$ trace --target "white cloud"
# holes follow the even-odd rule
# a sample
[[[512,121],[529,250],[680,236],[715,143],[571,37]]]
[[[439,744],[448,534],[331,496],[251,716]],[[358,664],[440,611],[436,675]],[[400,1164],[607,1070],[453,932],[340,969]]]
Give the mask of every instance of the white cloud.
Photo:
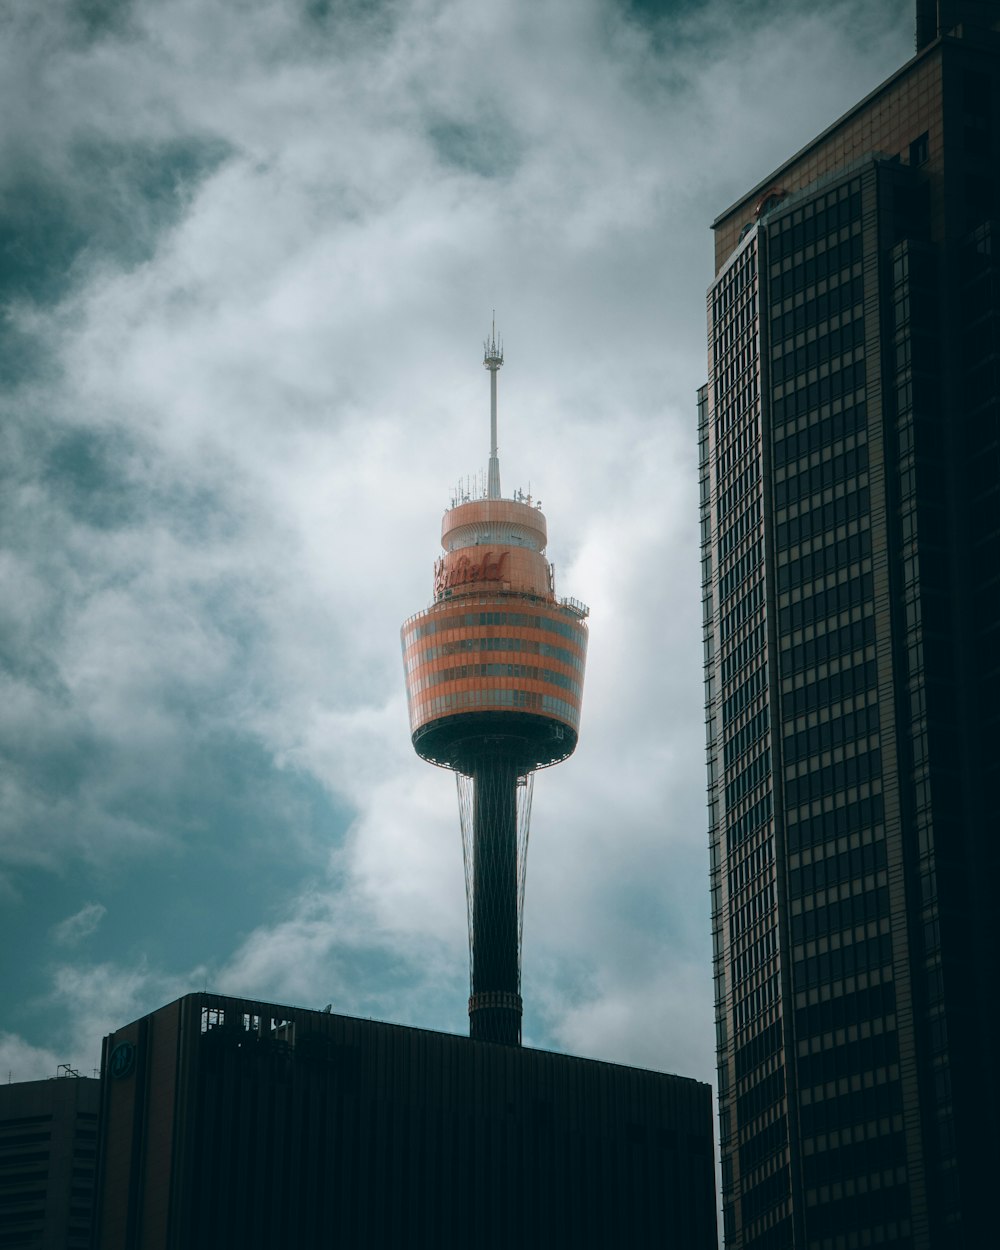
[[[67,1061],[48,1048],[35,1046],[16,1034],[1,1032],[0,1037],[0,1080],[19,1082],[47,1079],[57,1076],[58,1064]],[[92,1075],[88,1069],[83,1075]]]
[[[87,903],[79,911],[63,920],[52,929],[52,940],[56,945],[74,947],[94,933],[100,925],[108,909],[101,903]]]
[[[203,967],[195,967],[178,974],[166,974],[149,966],[143,959],[129,966],[107,962],[92,964],[60,964],[54,970],[47,1000],[58,1012],[62,1022],[60,1044],[71,1056],[70,1063],[86,1075],[100,1065],[101,1043],[104,1036],[160,1006],[196,989],[205,989],[207,973]]]

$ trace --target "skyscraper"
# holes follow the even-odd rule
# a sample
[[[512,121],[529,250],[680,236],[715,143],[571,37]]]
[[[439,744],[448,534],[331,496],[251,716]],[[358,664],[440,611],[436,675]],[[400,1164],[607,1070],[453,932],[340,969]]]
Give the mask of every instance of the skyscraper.
[[[997,1220],[990,1197],[997,1175],[997,1045],[989,987],[998,947],[990,912],[997,879],[1000,770],[1000,16],[995,4],[918,0],[916,56],[880,87],[715,220],[716,276],[708,294],[709,378],[699,397],[708,786],[724,1224],[728,1248],[827,1250],[875,1245],[934,1249],[994,1244]]]
[[[565,759],[576,749],[587,644],[586,607],[576,600],[556,597],[553,570],[545,556],[548,529],[539,504],[519,491],[506,500],[501,495],[497,438],[497,373],[504,359],[494,328],[483,352],[491,383],[491,447],[485,488],[480,492],[460,491],[442,521],[441,541],[445,554],[436,562],[433,604],[404,623],[402,644],[413,747],[424,759],[456,771],[466,871],[471,974],[470,1031],[473,1038],[516,1045],[521,1039],[520,954],[527,847],[534,771]]]

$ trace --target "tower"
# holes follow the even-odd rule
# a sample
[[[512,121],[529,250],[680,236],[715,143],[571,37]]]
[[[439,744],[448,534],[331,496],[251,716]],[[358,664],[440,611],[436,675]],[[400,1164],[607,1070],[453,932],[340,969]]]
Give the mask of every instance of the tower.
[[[1000,775],[1000,188],[1000,23],[995,5],[919,0],[917,55],[880,87],[715,220],[716,275],[709,291],[709,379],[699,396],[703,602],[711,878],[724,1220],[727,1250],[805,1250],[874,1245],[910,1250],[948,1250],[995,1241],[992,1186],[998,1167],[996,1132],[998,1073],[990,1011],[979,1006],[998,954],[993,912],[998,863],[996,798]]]
[[[481,494],[460,491],[443,517],[441,539],[444,555],[435,562],[433,604],[406,621],[401,632],[412,742],[419,756],[456,773],[464,852],[470,947],[470,1033],[473,1038],[517,1045],[521,1035],[520,957],[526,861],[534,771],[568,758],[577,744],[587,643],[586,607],[575,600],[556,598],[553,570],[545,555],[548,529],[539,504],[518,490],[512,498],[501,498],[497,438],[497,374],[504,358],[494,327],[483,351],[491,387],[491,439],[487,486]]]

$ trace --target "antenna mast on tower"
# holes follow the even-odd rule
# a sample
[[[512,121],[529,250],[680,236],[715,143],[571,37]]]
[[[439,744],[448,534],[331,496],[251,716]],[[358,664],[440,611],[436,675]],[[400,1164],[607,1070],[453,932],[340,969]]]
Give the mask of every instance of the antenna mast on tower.
[[[498,343],[495,328],[495,314],[494,312],[490,338],[484,342],[484,367],[490,371],[491,377],[491,439],[487,489],[487,498],[497,500],[501,498],[498,453],[497,420],[497,371],[503,364],[503,351],[502,342]]]

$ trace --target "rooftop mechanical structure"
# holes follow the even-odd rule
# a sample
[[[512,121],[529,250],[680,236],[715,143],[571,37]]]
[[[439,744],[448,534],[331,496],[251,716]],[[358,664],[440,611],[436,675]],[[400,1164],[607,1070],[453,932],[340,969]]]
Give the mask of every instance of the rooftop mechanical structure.
[[[419,756],[456,773],[463,842],[470,942],[470,1036],[475,1039],[518,1045],[521,1039],[520,959],[526,862],[534,772],[571,756],[578,738],[587,643],[586,607],[575,600],[556,597],[553,570],[545,555],[548,528],[539,504],[518,490],[513,498],[501,497],[497,436],[497,374],[504,357],[494,326],[483,350],[491,388],[491,448],[485,488],[475,496],[460,490],[442,521],[443,556],[435,563],[433,604],[404,622],[401,633],[412,741]]]

